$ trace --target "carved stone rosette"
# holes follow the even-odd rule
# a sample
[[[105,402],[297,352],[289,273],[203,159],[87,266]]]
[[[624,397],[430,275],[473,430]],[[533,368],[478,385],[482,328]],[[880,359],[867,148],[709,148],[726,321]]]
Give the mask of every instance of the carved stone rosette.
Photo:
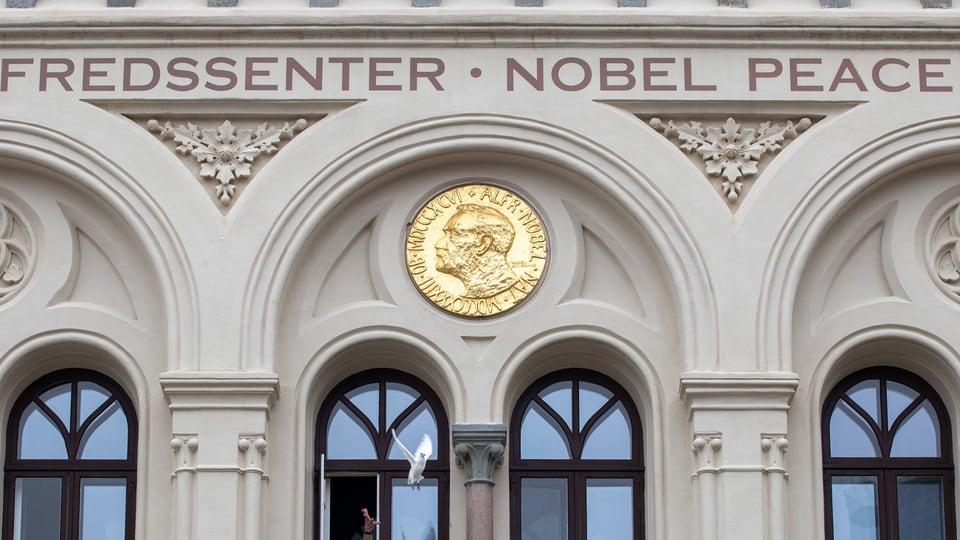
[[[156,133],[161,140],[172,140],[176,152],[182,156],[191,156],[199,169],[197,173],[201,179],[214,180],[213,195],[224,212],[238,196],[239,181],[249,179],[253,174],[253,164],[262,156],[269,156],[277,152],[284,141],[290,140],[307,126],[308,122],[301,118],[291,124],[285,121],[280,128],[264,122],[250,128],[241,128],[226,120],[216,127],[205,127],[190,123],[176,125],[169,121],[161,123],[158,119],[150,119],[146,125],[147,129]]]
[[[698,157],[705,173],[709,178],[720,179],[720,191],[730,205],[735,205],[741,200],[746,180],[759,174],[769,157],[782,150],[787,140],[792,139],[810,127],[814,123],[808,117],[801,118],[796,121],[774,122],[767,121],[761,122],[738,121],[729,116],[724,122],[705,120],[670,120],[666,122],[656,117],[648,120],[650,125],[686,152]]]
[[[960,201],[954,201],[936,217],[928,234],[927,257],[927,266],[938,287],[955,301],[960,302]]]
[[[0,199],[0,305],[10,299],[25,285],[35,263],[35,257],[34,234],[27,221],[6,202]]]

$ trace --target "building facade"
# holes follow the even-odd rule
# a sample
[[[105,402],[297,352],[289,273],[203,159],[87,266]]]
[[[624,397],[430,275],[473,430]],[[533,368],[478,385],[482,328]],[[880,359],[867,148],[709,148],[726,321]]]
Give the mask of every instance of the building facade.
[[[7,0],[0,12],[0,408],[4,449],[3,539],[333,540],[363,536],[362,507],[381,522],[372,535],[383,540],[633,539],[660,540],[913,539],[956,538],[954,481],[960,399],[960,15],[949,0],[249,0]],[[414,485],[401,446],[430,456]]]

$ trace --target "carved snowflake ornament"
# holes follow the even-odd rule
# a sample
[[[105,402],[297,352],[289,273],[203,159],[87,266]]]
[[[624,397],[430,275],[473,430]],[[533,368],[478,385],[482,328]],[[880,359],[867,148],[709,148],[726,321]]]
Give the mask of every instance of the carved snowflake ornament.
[[[777,152],[782,149],[781,143],[786,139],[793,138],[811,126],[811,119],[803,118],[795,125],[791,120],[783,124],[767,122],[760,123],[758,129],[744,128],[731,117],[719,126],[706,126],[701,122],[694,121],[677,123],[673,121],[665,123],[659,118],[651,118],[649,124],[667,137],[676,137],[681,141],[680,148],[690,153],[696,153],[703,160],[707,174],[724,178],[721,187],[726,198],[732,203],[737,202],[743,189],[743,177],[758,175],[759,161],[764,154]]]
[[[954,203],[954,205],[937,219],[929,237],[928,263],[931,272],[937,279],[938,286],[952,297],[955,301],[960,301],[960,203]]]
[[[14,214],[12,210],[2,202],[0,202],[0,303],[6,300],[22,287],[26,280],[27,274],[32,264],[32,234],[24,221]]]
[[[224,121],[218,128],[202,128],[192,123],[176,126],[169,122],[163,124],[152,118],[146,125],[149,130],[158,133],[161,140],[172,139],[177,143],[176,150],[180,155],[192,155],[199,164],[201,177],[216,180],[215,193],[216,197],[222,205],[227,206],[233,201],[237,187],[235,181],[250,177],[253,161],[262,155],[270,155],[276,152],[281,141],[292,138],[296,133],[303,130],[307,124],[306,119],[299,119],[292,125],[285,123],[281,128],[275,128],[266,123],[258,125],[255,129],[239,129],[229,121]]]

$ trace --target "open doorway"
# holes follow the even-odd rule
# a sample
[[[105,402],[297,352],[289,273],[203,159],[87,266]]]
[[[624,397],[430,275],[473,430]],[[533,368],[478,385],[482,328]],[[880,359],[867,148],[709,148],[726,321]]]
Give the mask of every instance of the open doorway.
[[[377,486],[378,480],[376,476],[334,476],[329,479],[327,495],[329,502],[329,537],[325,540],[353,540],[362,538],[360,533],[363,522],[361,508],[367,508],[371,516],[378,517],[379,513],[377,501]]]

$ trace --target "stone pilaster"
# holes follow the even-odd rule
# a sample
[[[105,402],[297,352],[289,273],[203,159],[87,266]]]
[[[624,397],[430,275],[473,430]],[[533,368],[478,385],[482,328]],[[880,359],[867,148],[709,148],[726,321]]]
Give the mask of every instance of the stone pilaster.
[[[465,483],[466,491],[467,540],[493,540],[493,501],[494,469],[502,464],[506,439],[506,427],[501,424],[460,424],[452,427],[452,437],[457,465],[464,468],[466,479]]]

